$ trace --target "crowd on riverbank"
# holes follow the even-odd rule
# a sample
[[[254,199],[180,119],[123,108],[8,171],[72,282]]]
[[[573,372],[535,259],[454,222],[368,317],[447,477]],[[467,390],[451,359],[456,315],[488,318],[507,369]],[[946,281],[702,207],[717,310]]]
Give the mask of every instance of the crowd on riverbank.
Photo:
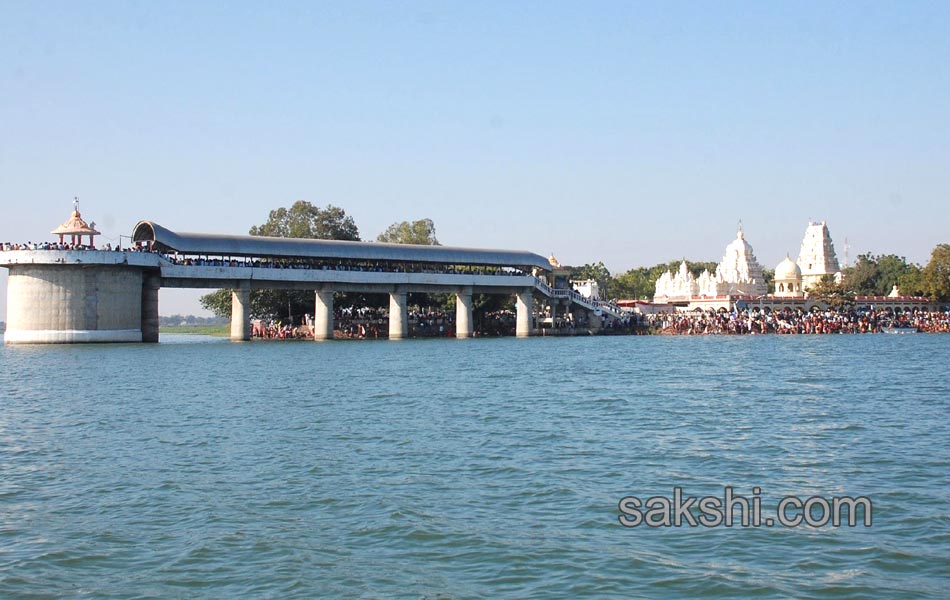
[[[806,312],[786,310],[774,312],[747,310],[736,312],[666,313],[647,316],[646,322],[660,334],[685,335],[800,334],[842,334],[879,333],[894,329],[933,333],[950,333],[950,312],[915,311],[911,312],[896,312],[892,310],[861,310],[845,309]]]

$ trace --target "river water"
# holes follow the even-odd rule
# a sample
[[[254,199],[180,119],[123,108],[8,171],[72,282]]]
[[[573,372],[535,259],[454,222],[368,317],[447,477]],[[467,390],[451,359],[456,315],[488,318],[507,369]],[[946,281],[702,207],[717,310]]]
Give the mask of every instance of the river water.
[[[950,380],[947,376],[950,335],[858,336],[634,337],[239,343],[198,336],[164,336],[159,345],[11,346],[0,347],[0,597],[161,598],[175,597],[560,598],[588,597],[805,598],[884,597],[945,598],[950,575]],[[774,507],[782,496],[867,496],[874,503],[871,527],[622,527],[617,504],[622,497],[671,496],[674,485],[693,495],[721,495],[728,484],[745,496],[760,486],[763,507]]]

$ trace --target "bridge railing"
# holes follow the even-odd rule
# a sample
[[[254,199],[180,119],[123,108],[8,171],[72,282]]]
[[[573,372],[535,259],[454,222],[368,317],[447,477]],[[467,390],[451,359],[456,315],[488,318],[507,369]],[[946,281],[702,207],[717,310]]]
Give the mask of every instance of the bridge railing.
[[[572,302],[590,310],[599,310],[617,318],[624,317],[626,314],[620,306],[613,302],[589,298],[572,289],[553,288],[540,278],[535,278],[535,287],[548,298],[568,299]]]

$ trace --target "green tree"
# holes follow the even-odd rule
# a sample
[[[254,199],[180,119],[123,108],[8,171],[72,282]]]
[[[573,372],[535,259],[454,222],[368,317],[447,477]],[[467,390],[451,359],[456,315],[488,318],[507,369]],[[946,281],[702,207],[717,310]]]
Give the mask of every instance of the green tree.
[[[441,245],[436,237],[436,230],[434,222],[430,219],[426,218],[410,222],[404,221],[390,225],[387,229],[377,237],[377,242],[404,244],[429,245]]]
[[[818,283],[809,290],[809,296],[818,301],[823,302],[832,308],[838,309],[854,305],[855,294],[844,279],[841,283],[836,281],[834,275],[825,275]]]
[[[611,282],[611,275],[609,271],[601,261],[595,264],[588,264],[578,267],[570,267],[572,280],[581,280],[592,279],[597,282],[601,298],[609,298],[609,294]]]
[[[857,257],[854,265],[845,269],[842,274],[848,279],[850,285],[858,295],[877,295],[875,291],[877,287],[880,276],[880,272],[876,258],[869,253],[865,253]]]
[[[353,219],[341,208],[331,205],[322,208],[315,206],[308,201],[296,201],[290,208],[281,208],[270,211],[267,221],[263,225],[251,227],[249,233],[253,236],[267,236],[289,238],[360,241],[359,232]]]
[[[950,244],[939,244],[933,250],[929,261],[922,273],[923,284],[926,286],[927,292],[932,298],[942,302],[950,300]]]
[[[924,286],[921,279],[921,269],[918,265],[907,262],[906,258],[895,255],[873,255],[866,253],[858,257],[854,266],[845,269],[843,273],[849,285],[857,295],[885,295],[889,293],[896,283],[904,294],[915,294],[924,293]]]
[[[774,293],[774,270],[765,268],[763,270],[763,279],[768,288],[769,293]]]
[[[440,244],[436,236],[436,228],[434,222],[429,217],[411,222],[407,221],[395,223],[389,226],[387,230],[377,236],[377,241],[385,243],[424,245],[436,246]],[[408,300],[410,304],[421,308],[432,307],[439,308],[447,312],[454,308],[454,294],[410,293]]]
[[[261,225],[251,227],[249,233],[253,236],[264,236],[311,239],[327,239],[359,241],[359,232],[354,220],[341,208],[329,205],[323,209],[305,201],[298,201],[288,208],[281,208],[270,211],[267,221]],[[313,293],[307,290],[252,290],[250,314],[253,318],[300,321],[303,315],[312,313],[314,304]],[[221,317],[231,318],[231,290],[225,289],[201,296],[200,302],[203,307]]]

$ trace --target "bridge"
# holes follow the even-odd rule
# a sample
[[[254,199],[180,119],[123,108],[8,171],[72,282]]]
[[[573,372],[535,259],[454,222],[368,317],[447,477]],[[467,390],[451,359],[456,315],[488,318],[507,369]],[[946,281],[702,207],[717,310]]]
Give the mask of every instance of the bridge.
[[[10,269],[6,343],[158,342],[158,289],[163,288],[231,289],[231,339],[250,340],[250,292],[261,288],[314,291],[313,332],[315,340],[332,339],[334,328],[334,292],[380,293],[389,295],[389,338],[398,339],[408,337],[408,294],[416,292],[452,293],[456,300],[456,337],[465,338],[473,336],[473,294],[514,295],[516,310],[516,336],[525,337],[535,334],[535,299],[549,304],[553,316],[558,310],[569,311],[596,330],[603,316],[621,318],[624,314],[619,306],[585,297],[571,289],[555,286],[550,260],[531,252],[432,246],[174,232],[151,221],[141,221],[132,230],[133,250],[64,249],[62,244],[0,251],[0,265]]]

